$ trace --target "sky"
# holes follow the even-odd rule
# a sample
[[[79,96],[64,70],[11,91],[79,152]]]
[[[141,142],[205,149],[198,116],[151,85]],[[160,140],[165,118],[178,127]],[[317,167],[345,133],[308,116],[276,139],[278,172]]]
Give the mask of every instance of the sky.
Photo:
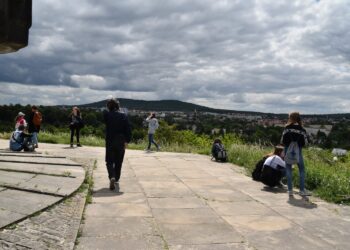
[[[277,0],[166,0],[78,0],[34,0],[32,26],[30,30],[29,46],[15,53],[0,54],[0,104],[30,104],[45,105],[68,104],[78,105],[102,100],[110,97],[149,100],[180,100],[210,107],[234,110],[285,113],[296,111],[309,114],[350,113],[350,28],[350,1],[346,0]]]

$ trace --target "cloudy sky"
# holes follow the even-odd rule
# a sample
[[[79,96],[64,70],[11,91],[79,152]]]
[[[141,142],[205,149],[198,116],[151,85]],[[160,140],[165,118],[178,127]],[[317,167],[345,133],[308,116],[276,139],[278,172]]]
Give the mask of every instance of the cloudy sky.
[[[350,2],[346,0],[277,0],[147,0],[78,0],[33,0],[33,23],[30,32],[29,46],[16,53],[0,55],[0,104],[18,103],[25,104],[81,104],[102,100],[110,96],[148,100],[175,99],[217,108],[278,113],[285,113],[295,110],[305,113],[337,113],[350,112]]]

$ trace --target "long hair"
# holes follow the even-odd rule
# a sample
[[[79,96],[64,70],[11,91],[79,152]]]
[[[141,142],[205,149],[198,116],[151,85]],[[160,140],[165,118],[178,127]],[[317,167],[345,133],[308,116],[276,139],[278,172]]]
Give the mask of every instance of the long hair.
[[[301,126],[302,126],[302,122],[301,120],[300,113],[298,112],[291,112],[289,115],[287,124],[285,125],[287,126],[292,124],[297,123]]]
[[[70,115],[71,116],[75,115],[74,112],[75,110],[76,112],[76,116],[80,117],[81,116],[80,109],[79,108],[75,106],[75,107],[72,108],[72,111]]]

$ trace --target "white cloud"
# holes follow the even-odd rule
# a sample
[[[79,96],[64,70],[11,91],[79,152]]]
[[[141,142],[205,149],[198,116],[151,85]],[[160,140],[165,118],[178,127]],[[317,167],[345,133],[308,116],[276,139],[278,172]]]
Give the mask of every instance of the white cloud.
[[[40,101],[45,104],[75,101],[79,104],[103,99],[110,94],[126,97],[145,99],[180,99],[219,108],[276,112],[288,112],[292,109],[310,113],[329,113],[350,112],[348,97],[350,74],[350,48],[349,44],[350,32],[348,28],[350,8],[346,0],[326,1],[302,0],[293,1],[251,0],[243,1],[211,0],[144,1],[138,0],[97,2],[92,0],[68,1],[38,0],[33,3],[33,24],[31,29],[29,46],[17,53],[0,56],[0,87],[1,102],[23,103]],[[34,94],[18,97],[3,94],[13,89],[24,87],[43,89],[47,98],[37,99]],[[7,82],[16,83],[11,89]]]

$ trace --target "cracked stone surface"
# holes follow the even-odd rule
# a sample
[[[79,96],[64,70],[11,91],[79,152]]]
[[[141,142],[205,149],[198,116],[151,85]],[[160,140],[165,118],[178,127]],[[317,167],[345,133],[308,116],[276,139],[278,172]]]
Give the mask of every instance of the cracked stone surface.
[[[286,191],[264,188],[263,184],[255,182],[243,174],[241,168],[232,164],[222,164],[210,161],[210,157],[201,155],[159,152],[149,153],[143,151],[127,150],[123,167],[121,179],[115,191],[110,191],[104,159],[104,148],[86,147],[70,149],[65,145],[40,144],[40,149],[47,154],[70,157],[70,159],[83,158],[96,160],[96,168],[93,173],[94,181],[92,204],[87,205],[84,219],[81,225],[81,232],[76,249],[205,249],[347,249],[350,244],[350,212],[349,207],[330,204],[314,197],[308,203],[297,196],[293,199],[289,199]]]

